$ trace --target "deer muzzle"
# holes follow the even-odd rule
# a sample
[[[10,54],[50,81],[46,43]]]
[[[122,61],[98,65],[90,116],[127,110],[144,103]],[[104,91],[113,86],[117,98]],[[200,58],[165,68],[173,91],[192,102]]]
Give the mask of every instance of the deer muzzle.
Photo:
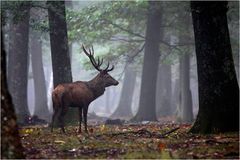
[[[119,82],[115,80],[115,83],[112,85],[116,86],[120,83]]]

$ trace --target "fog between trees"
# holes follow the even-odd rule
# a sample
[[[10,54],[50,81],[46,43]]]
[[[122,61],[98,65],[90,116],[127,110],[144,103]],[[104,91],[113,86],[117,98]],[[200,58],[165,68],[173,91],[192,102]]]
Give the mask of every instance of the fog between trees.
[[[10,92],[13,98],[18,119],[22,122],[25,116],[35,115],[50,122],[52,111],[51,92],[54,86],[60,83],[75,81],[86,81],[92,79],[97,73],[87,57],[81,48],[82,43],[88,47],[94,46],[95,57],[103,58],[104,66],[108,61],[116,67],[110,74],[121,83],[117,86],[112,86],[106,89],[105,94],[90,104],[89,112],[100,116],[140,121],[151,121],[168,117],[172,120],[178,122],[193,122],[197,115],[199,105],[198,92],[198,80],[197,67],[191,10],[189,2],[154,2],[140,1],[100,2],[70,1],[65,4],[56,2],[49,3],[41,2],[24,2],[22,6],[18,3],[4,2],[2,6],[6,8],[4,19],[5,23],[3,28],[7,55],[7,78]],[[235,2],[229,2],[227,16],[233,57],[237,75],[239,75],[238,25],[238,8]],[[21,10],[22,15],[16,14],[18,10],[9,10],[15,7]],[[70,117],[76,117],[75,108],[70,113]],[[52,72],[53,68],[60,71]]]

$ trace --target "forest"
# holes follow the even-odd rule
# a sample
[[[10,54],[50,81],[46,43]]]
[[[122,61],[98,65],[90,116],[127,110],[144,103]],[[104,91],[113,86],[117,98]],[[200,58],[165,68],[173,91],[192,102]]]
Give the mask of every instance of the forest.
[[[1,159],[8,159],[110,159],[239,159],[239,1],[151,1],[143,0],[121,1],[92,1],[77,0],[55,1],[43,0],[41,1],[1,1]]]

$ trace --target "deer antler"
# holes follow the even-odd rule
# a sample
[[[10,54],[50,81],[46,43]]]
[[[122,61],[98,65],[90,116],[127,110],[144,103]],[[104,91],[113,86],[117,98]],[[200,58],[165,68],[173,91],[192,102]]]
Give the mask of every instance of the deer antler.
[[[108,70],[109,66],[109,61],[107,65],[107,66],[104,70],[105,72],[109,72],[113,70],[114,69],[114,65],[111,65],[113,66],[109,69]]]
[[[99,71],[103,71],[108,72],[113,70],[114,69],[114,65],[109,69],[108,70],[109,66],[109,61],[107,65],[107,66],[104,70],[100,69],[101,64],[102,66],[103,60],[102,58],[101,61],[98,57],[97,62],[96,61],[94,57],[94,50],[92,45],[92,51],[89,47],[89,53],[85,48],[83,44],[82,47],[82,48],[84,52],[89,58],[92,64],[95,68],[95,69]]]
[[[98,57],[97,61],[97,63],[94,57],[94,50],[92,46],[92,52],[90,48],[89,47],[89,52],[87,51],[83,45],[82,44],[82,48],[84,52],[89,58],[92,64],[95,68],[96,70],[101,71],[102,71],[100,68],[101,64],[102,66],[103,60],[100,61]]]

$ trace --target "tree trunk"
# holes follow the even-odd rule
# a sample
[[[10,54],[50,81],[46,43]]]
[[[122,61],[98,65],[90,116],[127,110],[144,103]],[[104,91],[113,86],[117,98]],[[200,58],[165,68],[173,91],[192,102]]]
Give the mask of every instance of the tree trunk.
[[[45,77],[43,68],[42,57],[42,46],[39,33],[34,33],[34,31],[32,32],[31,47],[31,52],[32,68],[34,85],[35,101],[35,106],[34,115],[37,115],[39,118],[44,119],[48,121],[50,120],[50,115],[47,104],[47,93],[45,81]]]
[[[156,102],[157,106],[156,110],[157,112],[157,116],[167,116],[172,114],[171,98],[172,92],[171,75],[171,65],[167,64],[161,64],[158,71],[157,85],[156,98]]]
[[[52,71],[50,72],[49,81],[48,80],[49,83],[47,87],[47,95],[48,105],[50,113],[53,113],[52,96],[53,84],[53,72]]]
[[[53,79],[54,88],[59,84],[72,82],[71,65],[69,53],[68,41],[67,30],[66,18],[65,9],[65,2],[63,1],[48,1],[49,8],[48,11],[49,19],[50,35],[51,53],[52,57]],[[69,108],[67,113],[65,117],[65,122],[68,123],[76,123],[78,119],[78,108]]]
[[[4,47],[2,35],[2,32],[1,34],[1,159],[24,159],[25,157],[23,153],[24,150],[21,144],[21,140],[19,135],[18,128],[16,121],[16,117],[11,97],[8,91],[6,73],[6,53],[3,47]]]
[[[178,115],[179,109],[179,104],[180,100],[179,102],[180,88],[180,79],[176,79],[174,85],[174,87],[172,95],[172,102],[173,114],[174,112],[176,116],[178,116],[177,113]]]
[[[201,2],[193,1],[191,5],[196,47],[198,73],[199,93],[199,112],[196,121],[191,129],[191,132],[196,133],[212,133],[216,132],[239,131],[239,90],[233,61],[226,15],[227,9],[227,2]]]
[[[9,88],[15,108],[18,120],[18,122],[23,123],[25,119],[25,118],[29,116],[29,113],[27,101],[27,92],[28,70],[28,52],[29,30],[30,3],[25,2],[23,5],[19,5],[19,6],[16,11],[18,13],[23,17],[20,21],[13,24],[12,33],[13,31],[12,38],[12,44],[10,45],[8,66],[9,72],[8,80]]]
[[[7,58],[6,56],[7,62],[7,78],[9,90],[9,93],[10,91],[11,93],[10,88],[11,85],[9,80],[12,79],[12,69],[13,71],[12,67],[14,63],[13,53],[12,48],[13,44],[14,34],[13,29],[14,31],[13,13],[10,10],[8,13],[9,14],[8,17],[7,22],[9,25],[9,31],[8,44],[7,49],[5,46],[5,48],[7,51]]]
[[[131,108],[132,104],[133,95],[135,86],[136,78],[136,73],[132,68],[132,67],[128,65],[125,71],[125,73],[123,83],[122,92],[121,90],[121,95],[118,107],[117,108],[111,116],[111,117],[118,118],[129,118],[133,116]]]
[[[67,29],[66,22],[65,5],[64,1],[48,1],[49,8],[48,11],[49,17],[50,37],[51,50],[52,60],[53,76],[54,88],[59,84],[72,82],[72,78],[70,60],[68,46]]]
[[[185,50],[184,55],[181,56],[179,61],[180,63],[179,78],[180,76],[180,99],[179,108],[178,110],[180,111],[178,115],[178,120],[181,122],[189,123],[193,121],[192,93],[191,94],[190,83],[190,49],[188,48],[186,49]],[[184,43],[187,41],[191,40],[191,36],[189,33],[191,32],[190,27],[192,26],[191,22],[191,18],[190,13],[184,14],[186,13],[180,13],[181,20],[183,21],[186,31],[185,33],[179,32],[179,39],[180,43]]]
[[[180,72],[181,76],[180,85],[180,94],[181,98],[180,107],[181,112],[180,117],[181,122],[188,122],[188,123],[192,122],[193,118],[192,103],[192,96],[190,88],[190,56],[187,52],[180,60]]]
[[[157,120],[156,115],[156,108],[155,101],[156,89],[157,73],[159,61],[160,54],[159,51],[159,41],[161,40],[162,36],[161,27],[162,17],[162,13],[161,2],[153,1],[149,1],[148,17],[147,21],[146,40],[145,50],[144,55],[144,59],[142,75],[141,89],[140,98],[139,108],[137,113],[136,116],[131,120],[136,121],[141,121],[145,120],[150,121],[155,121]]]

